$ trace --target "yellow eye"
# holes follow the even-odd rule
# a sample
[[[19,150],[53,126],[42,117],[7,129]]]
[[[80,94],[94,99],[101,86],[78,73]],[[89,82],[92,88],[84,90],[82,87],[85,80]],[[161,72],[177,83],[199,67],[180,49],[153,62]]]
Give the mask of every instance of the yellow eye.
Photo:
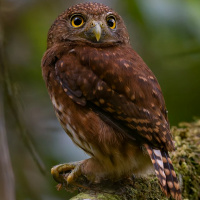
[[[116,21],[114,17],[112,16],[111,16],[107,18],[107,24],[111,29],[115,29],[116,27]]]
[[[83,17],[79,15],[76,15],[72,17],[71,22],[72,26],[76,28],[77,28],[83,25],[84,21]]]

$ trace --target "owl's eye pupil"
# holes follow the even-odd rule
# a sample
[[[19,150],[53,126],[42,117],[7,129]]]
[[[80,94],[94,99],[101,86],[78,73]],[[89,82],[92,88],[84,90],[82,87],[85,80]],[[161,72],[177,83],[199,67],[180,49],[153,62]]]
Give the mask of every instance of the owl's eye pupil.
[[[107,22],[110,27],[112,27],[114,24],[114,20],[113,19],[109,19]]]
[[[116,21],[114,17],[108,17],[107,19],[107,23],[110,28],[113,29],[116,27]]]
[[[79,17],[75,17],[74,22],[75,25],[78,26],[82,23],[82,19]]]
[[[82,16],[79,16],[75,15],[77,16],[72,17],[71,22],[72,26],[76,28],[82,26],[84,22],[84,20]]]

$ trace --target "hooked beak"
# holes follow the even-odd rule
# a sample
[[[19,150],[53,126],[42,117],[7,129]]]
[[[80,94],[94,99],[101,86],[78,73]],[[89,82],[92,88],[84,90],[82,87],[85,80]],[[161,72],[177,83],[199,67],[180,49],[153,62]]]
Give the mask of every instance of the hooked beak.
[[[102,34],[102,24],[103,26],[102,22],[93,21],[91,24],[91,30],[90,30],[95,38],[96,38],[96,40],[98,43],[100,39]]]
[[[97,42],[100,40],[101,36],[101,31],[102,33],[101,26],[97,23],[94,28],[93,31],[94,35],[96,38]]]

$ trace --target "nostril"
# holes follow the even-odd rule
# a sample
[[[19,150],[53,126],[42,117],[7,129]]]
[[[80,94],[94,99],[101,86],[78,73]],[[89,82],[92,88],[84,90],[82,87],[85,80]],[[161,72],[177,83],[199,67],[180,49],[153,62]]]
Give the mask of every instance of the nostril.
[[[93,22],[95,21],[91,22],[91,26],[94,27],[95,26],[95,22]]]

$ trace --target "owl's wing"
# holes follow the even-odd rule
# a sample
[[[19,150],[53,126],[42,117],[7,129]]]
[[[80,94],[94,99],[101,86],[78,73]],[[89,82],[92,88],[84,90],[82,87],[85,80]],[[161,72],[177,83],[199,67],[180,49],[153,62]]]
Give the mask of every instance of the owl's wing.
[[[171,136],[167,117],[164,99],[159,85],[154,75],[139,56],[130,48],[114,47],[116,48],[97,49],[89,47],[79,48],[77,47],[68,53],[63,55],[56,63],[55,68],[57,79],[62,86],[67,95],[78,104],[82,106],[89,106],[103,118],[104,118],[128,132],[131,137],[136,138],[139,136],[146,140],[154,146],[168,150],[173,150],[174,147]]]

